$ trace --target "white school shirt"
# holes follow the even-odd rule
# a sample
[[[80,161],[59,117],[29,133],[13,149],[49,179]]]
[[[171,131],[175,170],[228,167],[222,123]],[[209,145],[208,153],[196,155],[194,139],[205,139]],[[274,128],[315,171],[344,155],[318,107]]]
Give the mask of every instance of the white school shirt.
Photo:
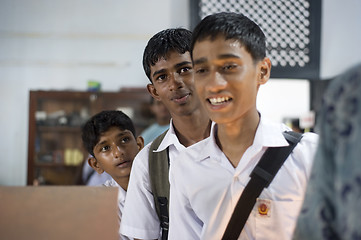
[[[261,118],[253,144],[245,152],[236,168],[233,167],[227,158],[217,145],[214,137],[217,130],[217,125],[212,127],[211,137],[197,144],[195,149],[190,148],[179,156],[183,161],[174,161],[170,183],[171,187],[170,202],[170,216],[169,239],[173,240],[182,239],[191,239],[218,240],[222,237],[234,208],[243,190],[250,179],[249,175],[267,148],[289,145],[282,134],[283,130],[290,130],[285,124],[275,124]],[[249,217],[239,239],[268,239],[282,240],[291,238],[303,199],[317,144],[318,136],[313,133],[306,133],[281,168],[269,187],[262,192]],[[198,150],[203,147],[203,151]]]
[[[118,215],[121,223],[122,219],[122,214],[124,209],[124,205],[126,197],[127,192],[113,179],[109,179],[111,180],[107,180],[103,185],[107,187],[117,187],[118,189],[118,205],[119,211]],[[130,240],[133,238],[129,238],[121,234],[120,229],[118,230],[119,234],[119,238],[122,240]]]
[[[127,194],[127,198],[125,203],[125,207],[121,224],[121,231],[123,235],[130,236],[134,238],[145,239],[159,239],[161,231],[159,219],[155,209],[154,200],[151,188],[149,176],[149,166],[148,161],[149,151],[151,143],[150,143],[142,149],[137,155],[133,163]],[[156,151],[157,152],[161,151],[169,147],[169,158],[170,164],[169,175],[172,175],[172,165],[177,158],[180,152],[186,149],[179,141],[176,135],[171,121],[169,130]]]

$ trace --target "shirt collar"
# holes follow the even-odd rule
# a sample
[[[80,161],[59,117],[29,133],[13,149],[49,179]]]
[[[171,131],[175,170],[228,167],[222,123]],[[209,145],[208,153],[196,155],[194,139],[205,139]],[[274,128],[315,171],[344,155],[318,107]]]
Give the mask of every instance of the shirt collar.
[[[210,136],[195,144],[191,146],[187,149],[187,155],[191,158],[195,160],[199,160],[199,161],[209,157],[210,156],[217,156],[221,154],[219,153],[222,153],[219,149],[218,145],[216,143],[215,134],[217,131],[217,127],[216,123],[212,121],[211,127]]]
[[[263,147],[276,147],[287,146],[289,145],[287,141],[284,137],[282,133],[287,130],[290,130],[286,125],[279,123],[272,122],[265,118],[261,117],[259,125],[257,129],[253,145],[259,145]]]
[[[111,179],[106,181],[103,185],[107,186],[108,187],[117,187],[118,189],[118,201],[123,203],[125,202],[126,192],[113,178]]]
[[[119,187],[118,192],[119,190],[118,195],[118,201],[122,202],[123,203],[125,202],[126,196],[126,192],[122,187],[118,185]]]
[[[185,148],[179,141],[174,129],[172,122],[172,118],[171,120],[169,129],[165,136],[163,140],[158,147],[156,151],[155,149],[154,152],[160,152],[164,150],[169,147],[169,146],[174,145],[177,150],[179,151]]]
[[[289,145],[287,141],[283,136],[282,132],[286,130],[290,130],[286,125],[272,122],[262,117],[261,116],[259,125],[258,125],[253,143],[251,147],[259,148],[260,149],[264,147],[274,147],[287,146]],[[200,161],[210,157],[211,156],[215,159],[221,159],[222,152],[217,144],[215,136],[218,130],[218,126],[216,123],[212,123],[211,132],[210,137],[203,141],[204,146],[203,147],[204,151],[200,151],[192,153],[194,157],[193,158]]]

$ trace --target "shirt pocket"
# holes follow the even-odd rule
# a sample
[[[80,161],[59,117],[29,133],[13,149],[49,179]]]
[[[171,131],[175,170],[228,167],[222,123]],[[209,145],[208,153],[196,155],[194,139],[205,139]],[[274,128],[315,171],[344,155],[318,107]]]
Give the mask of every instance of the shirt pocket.
[[[252,211],[254,218],[256,237],[257,240],[268,240],[270,239],[287,240],[291,239],[292,234],[294,230],[299,212],[302,204],[302,200],[284,200],[280,201],[278,200],[260,199],[258,198],[254,207]]]

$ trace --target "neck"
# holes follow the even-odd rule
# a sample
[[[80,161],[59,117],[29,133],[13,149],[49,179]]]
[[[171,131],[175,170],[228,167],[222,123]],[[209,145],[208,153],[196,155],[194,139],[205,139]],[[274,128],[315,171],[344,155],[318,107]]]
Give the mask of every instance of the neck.
[[[206,114],[201,108],[190,115],[184,116],[175,116],[173,119],[173,124],[175,131],[180,143],[186,147],[190,146],[208,137],[210,133],[211,122]]]
[[[158,118],[157,121],[158,125],[163,126],[168,125],[170,121],[170,118]]]
[[[259,115],[257,111],[254,112],[245,117],[229,123],[224,123],[218,124],[217,139],[217,143],[229,160],[234,167],[237,166],[247,148],[251,146],[253,142],[260,119]]]
[[[118,179],[114,179],[126,192],[127,190],[127,189],[129,181],[129,176],[125,177],[119,178]]]

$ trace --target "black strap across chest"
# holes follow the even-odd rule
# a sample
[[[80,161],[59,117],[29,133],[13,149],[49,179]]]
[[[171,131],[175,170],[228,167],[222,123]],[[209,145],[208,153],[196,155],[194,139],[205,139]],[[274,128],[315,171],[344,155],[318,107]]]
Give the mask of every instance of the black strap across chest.
[[[223,236],[221,240],[237,240],[250,214],[258,196],[260,195],[264,188],[268,187],[283,164],[284,162],[302,137],[302,134],[290,131],[283,132],[284,136],[289,143],[289,146],[281,147],[272,147],[268,148],[250,175],[251,178],[249,182],[246,186],[239,199]]]

